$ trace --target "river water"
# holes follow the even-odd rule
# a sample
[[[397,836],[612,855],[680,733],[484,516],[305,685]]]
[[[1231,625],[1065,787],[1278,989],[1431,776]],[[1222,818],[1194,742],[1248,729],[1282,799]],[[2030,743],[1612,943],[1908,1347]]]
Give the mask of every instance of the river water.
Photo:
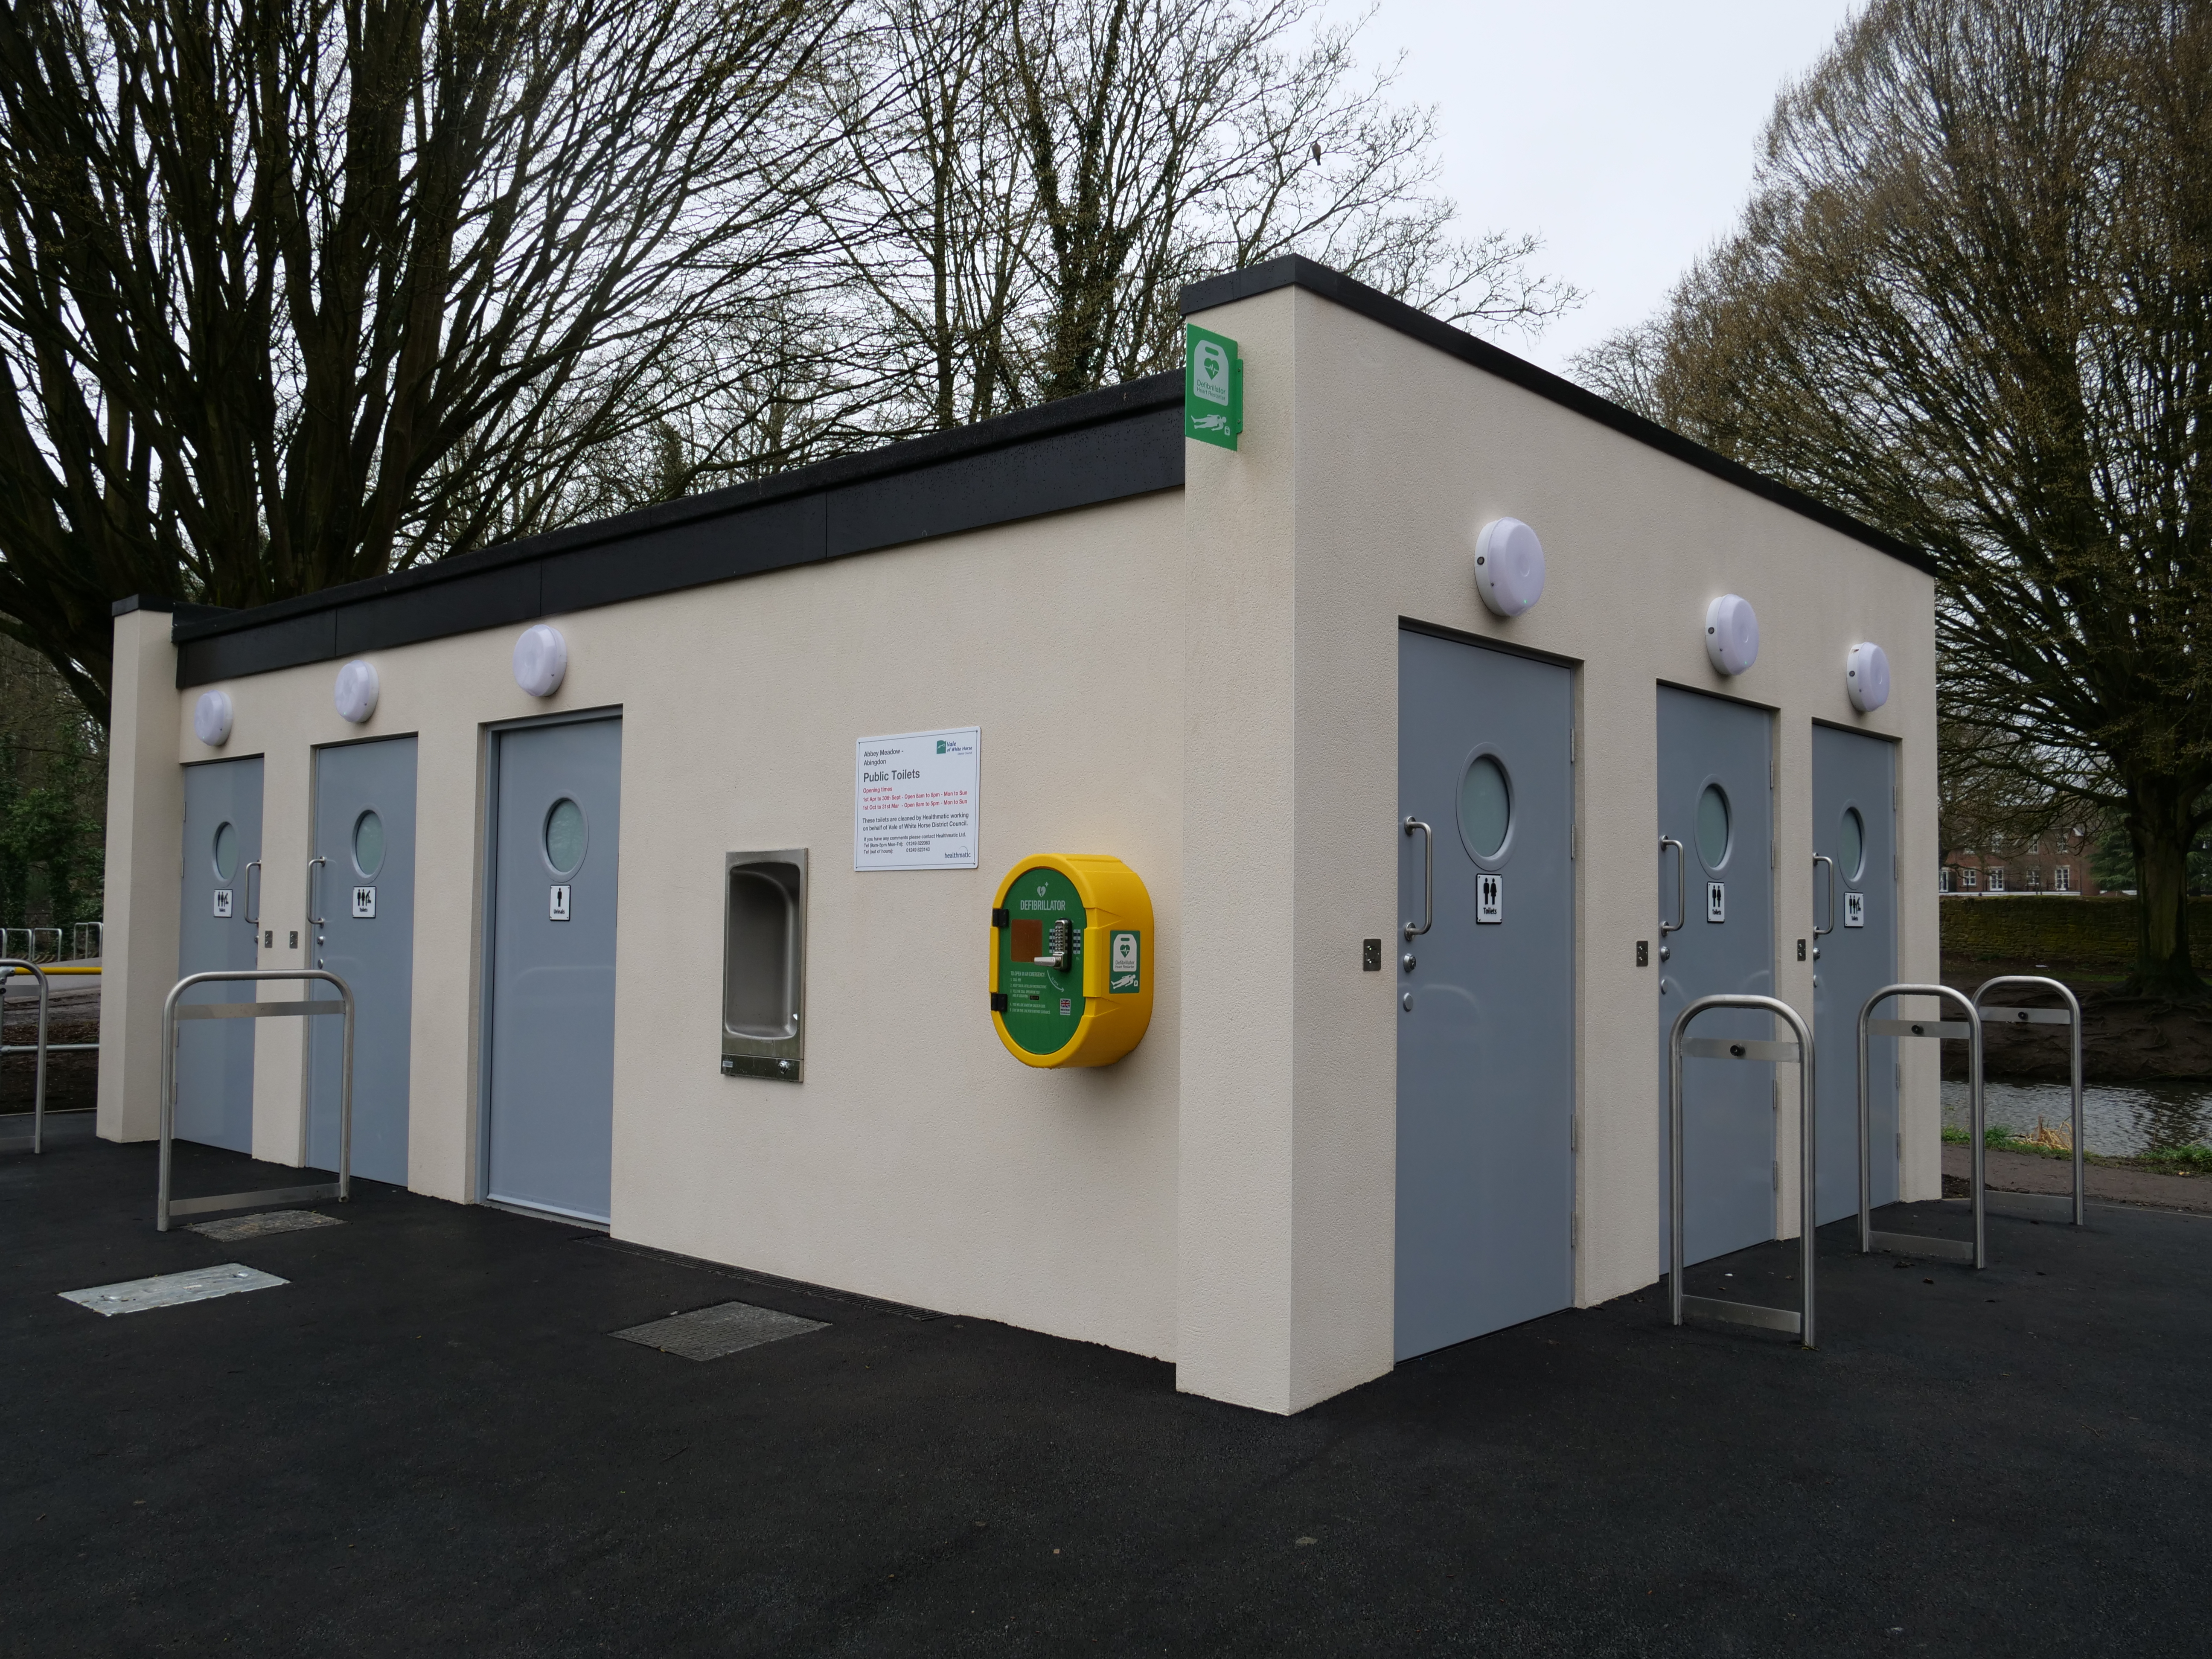
[[[2087,1085],[2084,1091],[2085,1148],[2089,1152],[2111,1156],[2137,1156],[2154,1149],[2212,1142],[2212,1083],[2164,1083],[2134,1085]],[[2035,1128],[2039,1118],[2054,1128],[2070,1123],[2070,1091],[2065,1084],[2015,1084],[1991,1082],[1985,1085],[1985,1121],[2023,1135]],[[1969,1128],[1969,1090],[1966,1082],[1946,1080],[1941,1085],[1944,1127],[1963,1130]]]

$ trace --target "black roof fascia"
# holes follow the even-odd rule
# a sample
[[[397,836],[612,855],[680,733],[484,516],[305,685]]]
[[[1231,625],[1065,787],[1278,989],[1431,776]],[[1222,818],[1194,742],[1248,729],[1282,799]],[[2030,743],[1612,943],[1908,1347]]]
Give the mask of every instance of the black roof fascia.
[[[179,689],[694,587],[1182,486],[1183,482],[1182,373],[1173,371],[977,423],[380,577],[242,611],[179,605],[173,625]]]
[[[1182,291],[1181,309],[1185,317],[1286,287],[1299,287],[1520,386],[1710,474],[1868,545],[1932,576],[1939,573],[1929,554],[1514,355],[1314,261],[1292,254],[1187,285]]]

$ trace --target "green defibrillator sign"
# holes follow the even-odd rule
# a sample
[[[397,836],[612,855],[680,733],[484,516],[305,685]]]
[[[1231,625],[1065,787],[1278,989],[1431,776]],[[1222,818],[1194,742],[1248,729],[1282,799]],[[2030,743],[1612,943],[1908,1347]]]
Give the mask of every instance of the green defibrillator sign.
[[[1139,991],[1141,973],[1139,933],[1134,930],[1116,930],[1110,933],[1108,971],[1109,994],[1131,994]]]
[[[1236,341],[1187,324],[1185,436],[1234,451],[1243,428],[1243,371]]]

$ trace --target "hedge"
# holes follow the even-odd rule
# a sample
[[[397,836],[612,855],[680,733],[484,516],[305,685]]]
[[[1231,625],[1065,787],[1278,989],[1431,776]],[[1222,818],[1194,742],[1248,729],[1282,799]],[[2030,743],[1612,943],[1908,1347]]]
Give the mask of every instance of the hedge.
[[[2130,969],[2137,957],[2138,906],[2134,897],[2028,896],[1978,896],[1953,895],[1940,901],[1942,952],[1946,960],[2039,962],[2075,968]],[[2212,896],[2189,900],[2191,956],[2199,969],[2212,968]]]

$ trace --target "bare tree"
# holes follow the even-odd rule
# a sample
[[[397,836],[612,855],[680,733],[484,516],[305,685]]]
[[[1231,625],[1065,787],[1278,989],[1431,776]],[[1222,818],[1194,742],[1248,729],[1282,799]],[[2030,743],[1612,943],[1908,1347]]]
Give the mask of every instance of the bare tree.
[[[1179,362],[1178,291],[1184,282],[1297,250],[1460,323],[1534,330],[1580,298],[1568,284],[1530,271],[1534,240],[1491,234],[1468,243],[1453,236],[1454,205],[1435,193],[1431,113],[1391,100],[1392,72],[1363,77],[1352,52],[1358,26],[1316,30],[1311,0],[878,0],[846,103],[860,187],[837,196],[833,213],[867,301],[881,307],[898,343],[885,373],[909,378],[916,425],[944,425],[1141,375]]]
[[[1951,720],[1981,736],[1974,763],[2124,824],[2142,896],[2136,988],[2192,1000],[2205,994],[2190,959],[2185,901],[2189,849],[2212,813],[2212,668],[2203,635],[2212,598],[2212,6],[2204,0],[1875,0],[1776,109],[1753,197],[1739,231],[1685,278],[1661,325],[1663,354],[1617,342],[1583,365],[1594,382],[1657,417],[1929,550],[1940,562],[1943,700]]]
[[[381,572],[542,523],[594,451],[665,411],[640,398],[692,328],[759,270],[787,258],[793,201],[811,192],[824,149],[817,69],[844,0],[27,0],[0,15],[0,629],[46,653],[94,712],[106,718],[110,601],[134,590],[226,605],[252,605]]]

